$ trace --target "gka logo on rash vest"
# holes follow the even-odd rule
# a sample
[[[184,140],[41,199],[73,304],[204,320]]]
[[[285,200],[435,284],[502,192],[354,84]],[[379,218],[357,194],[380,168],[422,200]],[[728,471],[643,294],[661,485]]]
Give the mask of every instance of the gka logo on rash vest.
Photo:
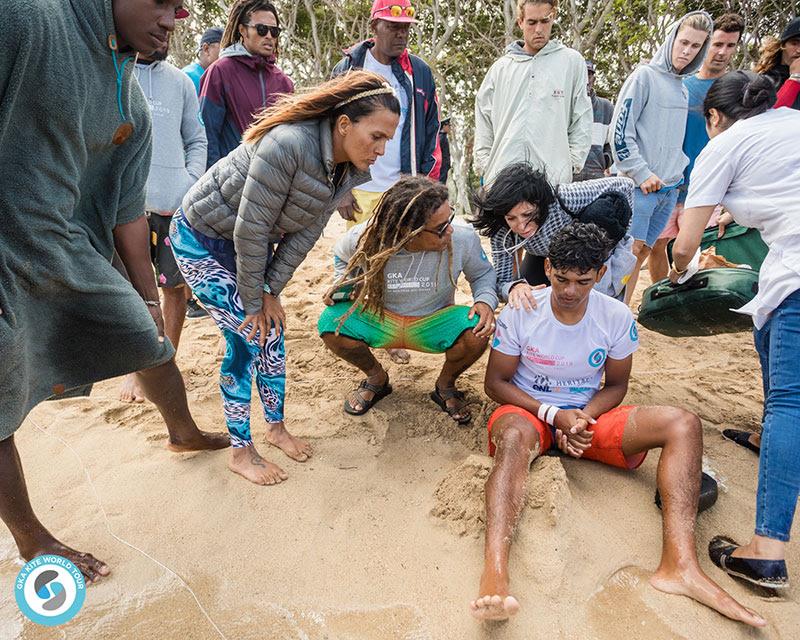
[[[588,364],[594,368],[598,368],[605,362],[606,356],[606,352],[603,348],[598,348],[591,352],[588,358]]]
[[[68,559],[58,555],[42,555],[34,558],[23,566],[15,581],[15,598],[21,612],[33,622],[46,626],[56,626],[71,621],[80,610],[85,600],[85,580],[80,570]]]

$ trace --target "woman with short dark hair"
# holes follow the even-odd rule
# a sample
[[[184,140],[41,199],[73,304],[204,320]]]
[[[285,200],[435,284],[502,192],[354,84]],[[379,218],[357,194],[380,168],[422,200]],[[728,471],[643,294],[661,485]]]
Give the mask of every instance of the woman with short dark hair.
[[[475,195],[475,212],[470,221],[482,235],[490,237],[495,269],[497,273],[499,297],[513,306],[534,306],[532,295],[533,287],[547,283],[543,265],[551,240],[559,230],[576,219],[595,223],[607,232],[615,247],[606,264],[608,269],[596,289],[615,298],[623,294],[628,275],[635,262],[632,250],[633,241],[628,232],[632,211],[634,182],[624,177],[605,178],[552,186],[544,174],[525,161],[506,166],[492,182]]]
[[[800,182],[800,163],[788,160],[797,156],[797,142],[800,138],[800,113],[790,108],[771,109],[775,101],[775,88],[768,78],[746,71],[734,71],[717,80],[711,87],[703,104],[710,141],[696,161],[685,207],[684,220],[673,249],[671,280],[684,282],[696,268],[691,267],[705,227],[715,206],[721,203],[739,225],[756,228],[770,249],[759,271],[759,291],[753,300],[737,311],[753,316],[755,343],[761,363],[764,392],[763,426],[761,440],[755,535],[745,547],[719,535],[711,541],[709,549],[712,560],[726,572],[760,586],[779,589],[789,586],[784,557],[800,489],[800,439],[796,428],[800,417],[800,378],[797,374],[797,363],[800,359]]]

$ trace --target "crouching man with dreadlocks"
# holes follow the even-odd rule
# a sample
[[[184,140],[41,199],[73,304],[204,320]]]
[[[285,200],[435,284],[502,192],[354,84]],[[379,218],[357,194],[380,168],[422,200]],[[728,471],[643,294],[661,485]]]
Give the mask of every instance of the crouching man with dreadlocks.
[[[486,515],[485,564],[477,598],[469,608],[478,619],[504,619],[518,612],[520,604],[509,592],[508,560],[513,530],[523,505],[528,468],[535,458],[553,446],[574,457],[593,460],[625,470],[637,469],[650,449],[661,448],[656,476],[663,506],[661,563],[649,580],[651,585],[662,592],[687,596],[735,620],[761,626],[764,620],[738,603],[703,572],[696,556],[694,529],[701,481],[702,431],[698,416],[678,407],[621,405],[627,393],[634,351],[638,348],[638,335],[632,313],[624,303],[592,289],[603,273],[612,244],[605,232],[594,224],[573,223],[561,229],[551,241],[545,267],[551,287],[533,292],[537,305],[532,311],[507,305],[499,316],[485,378],[485,393],[501,405],[488,419],[489,451],[495,462],[485,485]]]
[[[455,386],[456,379],[480,358],[494,329],[494,313],[498,300],[495,292],[496,276],[474,230],[466,225],[454,224],[446,187],[427,178],[407,176],[402,178],[384,194],[373,217],[367,222],[355,226],[339,239],[334,249],[335,285],[324,297],[327,307],[319,319],[318,330],[327,347],[335,354],[361,370],[367,377],[347,396],[343,409],[351,415],[362,415],[392,391],[387,373],[373,355],[369,348],[401,348],[430,353],[445,353],[445,361],[430,397],[459,424],[467,424],[471,418],[464,395]],[[456,284],[462,272],[472,288],[473,307],[454,305]]]

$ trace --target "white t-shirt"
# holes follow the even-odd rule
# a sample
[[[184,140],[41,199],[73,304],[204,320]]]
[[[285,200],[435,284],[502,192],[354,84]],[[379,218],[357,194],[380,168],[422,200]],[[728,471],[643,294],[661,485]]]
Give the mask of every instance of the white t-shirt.
[[[514,309],[508,304],[499,315],[492,348],[507,355],[520,357],[519,364],[511,382],[536,400],[564,408],[583,408],[601,387],[606,357],[622,361],[639,347],[637,327],[630,309],[622,302],[592,290],[584,317],[576,325],[565,325],[556,319],[552,311],[550,297],[552,289],[548,288],[533,293],[538,306],[535,310]]]
[[[368,48],[362,69],[376,73],[384,77],[394,89],[400,102],[401,111],[400,120],[394,136],[386,145],[384,155],[379,157],[370,169],[371,181],[360,186],[358,188],[365,191],[383,193],[398,181],[401,175],[401,143],[403,127],[408,114],[409,104],[408,97],[405,90],[393,73],[391,65],[385,65],[376,60]]]
[[[722,204],[740,225],[758,229],[769,250],[759,273],[759,292],[753,300],[737,311],[752,315],[756,328],[762,328],[771,313],[789,295],[800,288],[800,163],[797,159],[797,146],[800,139],[800,112],[785,106],[735,123],[727,130],[711,139],[698,157],[692,172],[685,209]]]

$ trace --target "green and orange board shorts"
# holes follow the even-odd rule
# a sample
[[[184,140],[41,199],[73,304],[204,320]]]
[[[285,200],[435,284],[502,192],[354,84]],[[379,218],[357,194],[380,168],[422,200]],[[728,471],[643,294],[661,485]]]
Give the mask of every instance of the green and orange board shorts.
[[[321,315],[318,322],[318,330],[320,335],[337,332],[341,335],[361,341],[374,348],[405,349],[428,353],[443,353],[452,347],[463,332],[472,329],[477,325],[479,318],[476,313],[472,319],[468,318],[471,307],[460,305],[451,305],[427,316],[403,316],[385,310],[383,320],[379,313],[357,308],[339,328],[340,320],[348,311],[353,303],[345,301],[326,308]]]

